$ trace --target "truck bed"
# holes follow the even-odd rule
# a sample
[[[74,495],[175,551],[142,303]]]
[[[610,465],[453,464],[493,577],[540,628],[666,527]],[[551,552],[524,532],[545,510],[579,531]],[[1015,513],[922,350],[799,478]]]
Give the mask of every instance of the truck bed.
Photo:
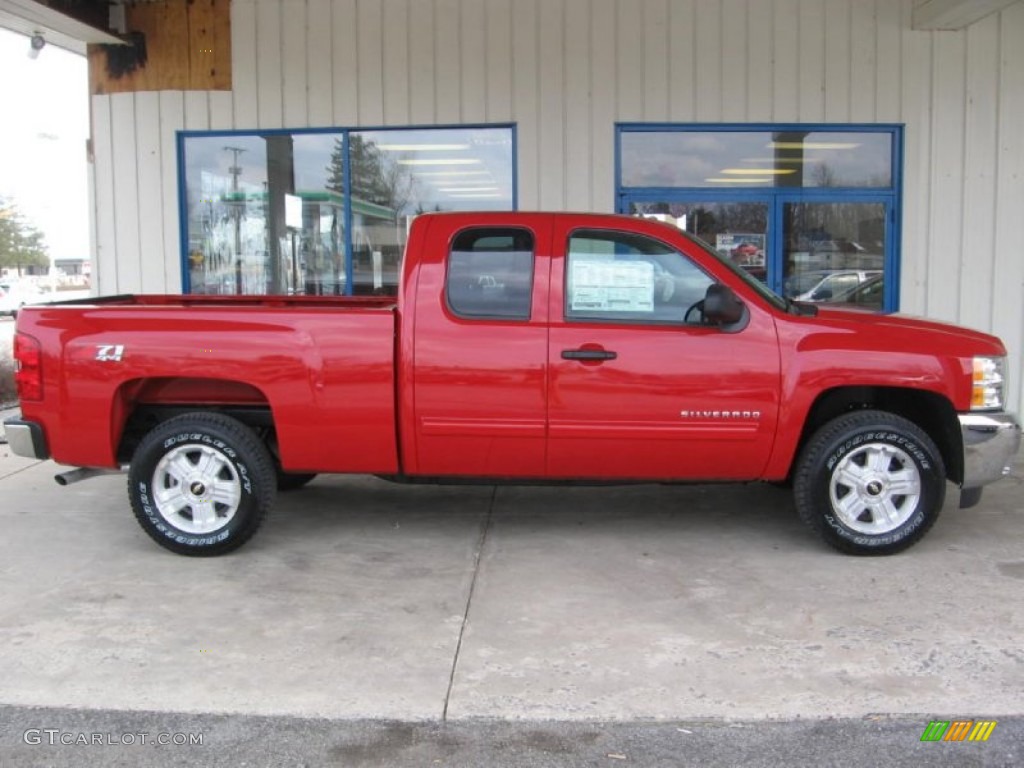
[[[119,434],[139,410],[203,402],[220,409],[266,409],[272,415],[281,462],[286,471],[335,471],[393,473],[398,467],[395,419],[395,300],[391,297],[295,297],[118,295],[29,307],[22,312],[17,329],[40,342],[47,383],[42,402],[22,402],[23,414],[44,424],[51,456],[60,463],[84,466],[118,466],[125,458]]]

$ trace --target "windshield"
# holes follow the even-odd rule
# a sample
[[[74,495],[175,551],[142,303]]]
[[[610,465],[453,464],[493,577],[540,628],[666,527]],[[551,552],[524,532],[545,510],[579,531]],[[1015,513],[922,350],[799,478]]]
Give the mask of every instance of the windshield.
[[[680,230],[687,238],[701,247],[719,263],[741,279],[753,290],[777,309],[784,311],[788,309],[788,302],[769,289],[766,285],[742,268],[723,256],[709,244],[693,234]]]

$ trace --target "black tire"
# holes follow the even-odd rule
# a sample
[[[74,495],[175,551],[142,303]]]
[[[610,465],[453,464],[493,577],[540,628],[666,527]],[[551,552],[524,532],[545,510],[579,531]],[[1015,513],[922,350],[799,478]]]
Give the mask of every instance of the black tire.
[[[913,423],[894,414],[871,409],[845,414],[827,423],[814,434],[799,455],[794,482],[794,494],[797,510],[802,520],[835,549],[854,555],[888,555],[904,550],[920,540],[935,523],[943,505],[946,486],[944,465],[939,451],[928,435]]]
[[[296,490],[302,488],[316,477],[317,473],[288,473],[284,472],[278,468],[276,474],[276,483],[278,492],[286,492]]]
[[[135,516],[146,533],[160,545],[176,553],[191,556],[211,556],[223,554],[240,547],[255,534],[272,506],[276,486],[274,466],[267,449],[253,431],[237,420],[221,414],[199,412],[176,417],[157,426],[143,438],[132,459],[128,476],[128,493]]]

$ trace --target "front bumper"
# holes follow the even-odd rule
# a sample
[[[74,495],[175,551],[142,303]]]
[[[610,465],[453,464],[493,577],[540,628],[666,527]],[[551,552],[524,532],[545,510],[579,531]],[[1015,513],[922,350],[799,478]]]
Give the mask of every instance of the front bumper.
[[[966,489],[979,488],[1009,474],[1012,468],[1012,461],[1019,449],[1021,441],[1021,427],[1014,414],[999,412],[989,413],[971,413],[959,415],[964,449],[964,474],[962,487]]]
[[[12,418],[4,421],[5,434],[10,448],[13,453],[23,457],[44,460],[50,458],[48,448],[43,430],[39,424],[23,420],[19,418]]]

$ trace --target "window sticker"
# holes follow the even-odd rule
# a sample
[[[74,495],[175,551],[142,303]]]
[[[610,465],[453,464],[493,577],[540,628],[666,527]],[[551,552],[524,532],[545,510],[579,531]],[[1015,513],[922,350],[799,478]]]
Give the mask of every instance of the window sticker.
[[[622,312],[653,312],[654,306],[655,275],[653,265],[646,261],[615,261],[600,258],[575,256],[572,261],[570,278],[572,287],[571,311]]]

